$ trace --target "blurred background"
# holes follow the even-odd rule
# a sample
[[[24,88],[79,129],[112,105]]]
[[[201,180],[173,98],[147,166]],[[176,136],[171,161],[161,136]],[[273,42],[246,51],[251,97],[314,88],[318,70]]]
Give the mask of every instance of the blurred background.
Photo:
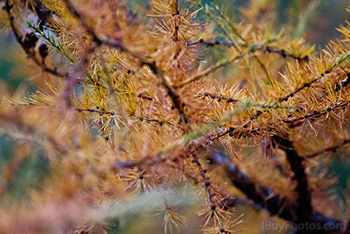
[[[282,25],[288,25],[297,29],[297,31],[292,32],[292,37],[303,35],[309,43],[316,45],[316,50],[322,50],[330,40],[336,40],[341,37],[336,28],[350,18],[350,13],[346,11],[350,1],[344,0],[327,0],[313,1],[318,3],[313,12],[307,12],[307,21],[303,22],[306,25],[299,25],[298,18],[304,7],[312,1],[309,0],[275,0],[278,16],[275,24],[276,32],[280,31]],[[28,63],[28,59],[20,46],[19,46],[9,28],[8,22],[6,20],[7,15],[5,11],[1,9],[0,16],[0,90],[2,97],[6,91],[16,95],[25,95],[37,90],[41,90],[44,85],[44,80],[38,80],[36,72],[40,72],[33,63]],[[163,229],[161,225],[162,217],[145,217],[136,215],[123,220],[118,220],[118,222],[130,222],[134,225],[121,225],[117,222],[114,229],[112,226],[110,233],[162,233]],[[29,157],[33,158],[24,163],[19,170],[19,174],[15,184],[12,188],[19,196],[26,187],[36,183],[40,183],[40,176],[45,176],[46,169],[42,161],[44,158]],[[269,218],[267,213],[254,212],[252,209],[238,206],[238,213],[243,213],[248,214],[241,218],[243,221],[244,233],[272,233],[270,229],[264,230],[260,220],[270,220],[274,222],[282,222],[275,218]],[[334,188],[337,193],[340,200],[345,203],[345,197],[342,196],[342,191],[347,190],[347,181],[349,177],[350,167],[349,162],[341,161],[336,161],[328,168],[329,173],[338,177],[338,182]],[[18,144],[0,133],[0,164],[6,164],[12,153],[17,150],[21,150]],[[202,0],[202,4],[208,4],[212,3],[225,6],[228,12],[235,14],[238,21],[240,16],[239,8],[248,6],[250,1],[242,0]],[[181,233],[199,233],[198,227],[201,220],[196,214],[193,214],[193,209],[189,208],[182,211],[184,215],[190,219],[190,224],[186,227],[181,229]],[[148,0],[132,0],[127,2],[133,7],[148,8]],[[281,231],[277,230],[274,233],[288,233],[289,229]],[[134,9],[136,13],[141,9]],[[35,153],[40,156],[40,151]],[[124,226],[124,229],[120,229],[120,226]],[[241,229],[238,225],[237,230]],[[0,165],[0,174],[2,173]]]

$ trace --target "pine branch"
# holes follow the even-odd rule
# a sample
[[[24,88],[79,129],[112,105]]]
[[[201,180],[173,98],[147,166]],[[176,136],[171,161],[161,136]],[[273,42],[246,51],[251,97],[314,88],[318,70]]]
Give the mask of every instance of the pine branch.
[[[168,126],[173,126],[173,124],[167,121],[162,121],[157,119],[134,115],[130,115],[130,116],[135,118],[142,122],[151,123],[156,123],[160,126],[162,126],[165,124],[170,125]],[[100,110],[96,109],[89,108],[87,109],[82,109],[78,108],[77,111],[81,112],[85,112],[96,113],[100,115],[101,116],[107,115],[108,116],[121,115],[113,111]]]
[[[340,109],[348,107],[350,104],[350,102],[346,102],[346,103],[337,104],[331,107],[327,107],[326,109],[313,112],[300,117],[294,117],[287,119],[283,120],[283,122],[289,124],[290,127],[292,128],[297,126],[300,124],[297,122],[301,121],[314,118],[319,117],[337,109]]]
[[[66,58],[74,65],[76,64],[76,62],[69,53],[69,52],[64,49],[60,42],[56,42],[55,38],[47,32],[45,32],[46,28],[42,27],[40,28],[41,21],[40,23],[39,21],[39,26],[37,26],[33,23],[29,21],[27,21],[27,26],[28,28],[33,30],[43,38],[45,39],[48,44],[52,46],[55,50]]]
[[[210,178],[208,176],[208,171],[205,169],[203,167],[199,160],[198,156],[194,153],[191,154],[193,159],[192,162],[196,164],[203,180],[203,183],[205,190],[207,193],[210,204],[210,206],[211,214],[214,215],[220,226],[220,228],[222,231],[222,233],[226,233],[226,231],[223,225],[223,221],[222,221],[219,213],[217,209],[217,202],[214,201],[213,197],[212,186],[210,182]]]
[[[299,61],[309,61],[309,57],[307,56],[303,56],[303,57],[290,53],[283,49],[274,48],[270,46],[248,45],[253,48],[254,48],[253,51],[262,51],[265,53],[270,53],[277,54],[284,58],[290,57]],[[237,44],[237,43],[232,42],[228,41],[221,41],[217,40],[213,41],[208,41],[200,40],[196,43],[206,45],[204,46],[209,47],[219,46],[221,45],[229,47],[234,46],[241,46],[246,47],[246,44],[242,43]]]
[[[330,68],[326,70],[317,77],[313,78],[311,81],[304,83],[304,84],[287,95],[278,99],[274,104],[275,105],[276,105],[283,102],[288,100],[288,99],[293,97],[296,94],[300,92],[306,88],[310,88],[313,84],[317,82],[326,75],[330,73],[337,67],[345,62],[349,60],[350,56],[350,52],[346,52],[342,54],[335,60],[335,61]]]
[[[298,221],[303,222],[308,220],[313,211],[313,208],[311,204],[311,192],[308,185],[308,178],[305,170],[306,168],[304,164],[304,158],[298,155],[298,154],[293,146],[293,143],[289,140],[276,135],[272,136],[281,149],[286,152],[286,157],[291,169],[294,174],[292,179],[298,183],[295,189],[298,195],[296,202],[298,206],[295,211],[298,218]]]
[[[184,125],[185,129],[185,132],[188,132],[189,128],[189,121],[184,112],[185,103],[182,102],[179,95],[173,86],[170,85],[164,77],[162,71],[156,66],[155,61],[151,63],[143,60],[141,60],[142,64],[148,65],[150,69],[156,76],[160,78],[161,81],[173,103],[175,108],[179,111],[180,119],[179,123]]]
[[[183,87],[208,75],[216,71],[221,68],[231,64],[236,61],[243,58],[244,57],[251,53],[253,51],[249,51],[245,53],[243,53],[230,59],[225,60],[220,62],[216,65],[208,68],[202,72],[191,77],[185,81],[179,84],[174,86],[175,89],[178,89]]]
[[[320,228],[307,230],[305,229],[298,230],[305,234],[317,234],[344,233],[349,234],[350,232],[343,232],[344,225],[341,221],[334,219],[316,211],[313,211],[309,214],[302,214],[303,209],[308,210],[310,207],[305,208],[300,206],[304,204],[299,204],[292,200],[282,197],[274,192],[272,189],[266,187],[260,186],[250,179],[249,176],[240,171],[240,170],[236,164],[229,162],[227,157],[218,152],[213,152],[206,157],[211,165],[224,166],[225,171],[234,186],[246,195],[247,199],[251,200],[259,207],[269,212],[272,216],[276,215],[285,220],[291,222],[297,226],[304,227],[306,224],[313,225]]]
[[[273,105],[261,104],[257,102],[253,102],[249,105],[256,107],[258,107],[266,109],[278,109],[276,108],[283,109],[293,109],[297,111],[301,110],[299,109],[301,108],[289,106]],[[225,97],[226,96],[212,94],[208,92],[206,92],[205,91],[204,96],[209,97],[213,99],[215,99],[219,102],[221,102],[221,100],[225,100],[228,103],[242,103],[242,101],[241,100]]]
[[[322,154],[327,153],[325,152],[335,151],[341,147],[345,145],[350,144],[350,139],[344,139],[342,142],[336,145],[334,145],[330,147],[324,149],[312,154],[305,156],[305,158],[313,158]]]

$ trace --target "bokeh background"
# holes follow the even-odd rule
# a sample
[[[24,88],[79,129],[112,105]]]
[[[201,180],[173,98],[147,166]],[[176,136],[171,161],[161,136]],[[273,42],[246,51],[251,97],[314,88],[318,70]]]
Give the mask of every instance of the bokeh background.
[[[20,96],[24,96],[32,92],[43,89],[45,84],[44,79],[38,80],[36,74],[39,70],[35,69],[35,65],[29,63],[24,53],[9,30],[9,26],[6,22],[6,12],[2,10],[0,14],[0,90],[2,97],[7,92]],[[350,13],[345,10],[350,4],[349,0],[320,0],[317,8],[310,14],[301,30],[293,33],[292,37],[300,34],[304,35],[307,41],[316,45],[316,50],[320,51],[325,47],[330,40],[335,40],[339,39],[341,35],[336,29],[339,25],[344,24],[347,19],[350,19]],[[45,175],[47,169],[45,166],[44,157],[40,157],[40,152],[36,152],[35,146],[31,146],[31,152],[39,157],[30,157],[19,167],[17,177],[10,189],[19,197],[27,190],[25,189],[40,183],[40,179]],[[145,217],[135,214],[118,221],[123,223],[116,223],[115,227],[111,227],[110,233],[163,233],[162,217],[152,216]],[[293,27],[298,28],[298,17],[302,11],[304,6],[311,2],[309,0],[274,0],[278,11],[278,16],[275,23],[276,31],[280,31],[282,23]],[[261,224],[261,220],[265,219],[269,219],[274,222],[283,223],[276,218],[269,218],[267,213],[261,212],[256,212],[252,209],[241,206],[237,206],[238,212],[246,214],[241,218],[244,224],[240,227],[244,229],[243,233],[272,233],[271,229],[264,230]],[[348,190],[347,183],[350,173],[350,163],[345,161],[336,161],[328,169],[330,174],[338,178],[338,182],[334,190],[336,195],[341,202],[345,203],[344,191]],[[18,144],[0,132],[0,175],[2,174],[1,165],[5,165],[14,152],[22,150]],[[211,3],[222,5],[238,19],[240,18],[239,8],[248,6],[250,1],[244,0],[202,0],[202,4]],[[198,227],[201,220],[193,211],[192,207],[188,207],[181,212],[188,218],[187,222],[188,226],[181,229],[180,233],[201,233]],[[144,0],[131,0],[127,2],[133,7],[139,6],[136,12],[148,7],[148,1]],[[286,230],[280,231],[276,229],[274,233],[288,233],[291,230]],[[238,225],[237,230],[241,229]]]

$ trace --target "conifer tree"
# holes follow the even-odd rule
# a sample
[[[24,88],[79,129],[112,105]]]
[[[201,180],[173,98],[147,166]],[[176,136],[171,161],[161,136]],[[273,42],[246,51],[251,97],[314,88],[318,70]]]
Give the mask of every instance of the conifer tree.
[[[343,37],[331,42],[320,53],[303,37],[307,23],[320,1],[310,0],[301,13],[295,27],[281,23],[276,27],[279,13],[274,0],[252,1],[238,12],[231,12],[223,5],[190,0],[150,0],[145,6],[137,1],[103,0],[3,0],[0,21],[4,31],[12,35],[21,48],[16,48],[15,58],[22,62],[21,70],[32,78],[36,91],[24,93],[20,86],[15,94],[2,84],[2,98],[0,102],[0,131],[16,146],[1,163],[0,196],[0,233],[123,233],[126,227],[134,224],[127,218],[139,215],[163,216],[162,227],[165,233],[180,233],[184,226],[198,225],[199,233],[243,233],[249,224],[243,221],[244,215],[237,206],[247,206],[270,217],[278,217],[280,222],[289,222],[296,233],[350,233],[348,204],[337,199],[331,191],[338,179],[328,173],[334,162],[348,162],[350,134],[350,84],[350,23],[338,27]],[[193,214],[199,215],[200,224],[192,221]]]

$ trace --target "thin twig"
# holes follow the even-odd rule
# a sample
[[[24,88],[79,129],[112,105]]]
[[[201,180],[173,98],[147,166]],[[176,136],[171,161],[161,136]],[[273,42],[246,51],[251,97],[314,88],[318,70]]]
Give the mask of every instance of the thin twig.
[[[307,119],[311,119],[312,118],[321,116],[331,112],[332,111],[343,108],[348,107],[350,104],[350,102],[345,102],[347,103],[337,104],[331,107],[327,107],[327,108],[322,110],[316,111],[313,112],[300,117],[295,117],[283,120],[284,123],[290,124]],[[297,126],[297,124],[292,125],[295,126]]]
[[[324,149],[312,154],[304,156],[306,157],[304,158],[313,158],[322,154],[327,153],[325,152],[335,151],[341,147],[345,145],[350,144],[350,139],[344,139],[342,142],[336,145],[334,145],[330,147]]]
[[[212,67],[207,68],[207,69],[200,73],[179,84],[174,86],[176,89],[184,87],[184,86],[200,79],[214,72],[219,69],[228,65],[244,57],[250,53],[251,52],[245,52],[247,53],[242,53],[242,54],[227,60],[220,63]]]

